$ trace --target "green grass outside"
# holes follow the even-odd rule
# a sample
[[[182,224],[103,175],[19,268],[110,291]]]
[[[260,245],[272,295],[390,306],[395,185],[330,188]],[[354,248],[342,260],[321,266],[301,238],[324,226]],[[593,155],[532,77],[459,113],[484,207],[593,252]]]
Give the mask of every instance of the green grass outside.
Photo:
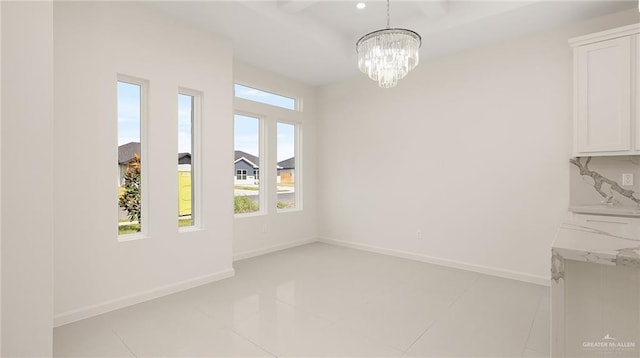
[[[179,227],[183,227],[192,226],[193,224],[193,220],[189,218],[190,219],[179,219],[179,223],[178,221]]]
[[[290,209],[295,208],[295,203],[293,202],[289,202],[279,201],[277,204],[277,208],[280,209]]]
[[[258,203],[256,203],[250,198],[246,196],[234,196],[234,213],[238,214],[245,213],[249,213],[259,211],[259,207]]]
[[[122,235],[138,233],[140,232],[140,225],[138,224],[131,224],[129,225],[122,225],[118,227],[118,235]]]
[[[118,228],[118,235],[122,235],[138,233],[140,232],[140,225],[138,224],[130,224],[128,225],[120,225]],[[185,227],[192,226],[193,224],[193,220],[191,219],[179,219],[178,223],[180,228],[181,227]],[[125,222],[129,220],[124,219],[126,220],[119,220],[119,222]]]
[[[259,189],[259,187],[247,186],[242,186],[238,185],[233,187],[236,189],[241,190],[245,190],[258,191]]]

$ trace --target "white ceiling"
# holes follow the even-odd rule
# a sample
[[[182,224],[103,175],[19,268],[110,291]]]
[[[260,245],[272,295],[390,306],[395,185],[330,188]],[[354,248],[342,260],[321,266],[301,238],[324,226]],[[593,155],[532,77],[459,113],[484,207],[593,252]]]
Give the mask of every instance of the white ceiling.
[[[328,1],[281,0],[263,1],[205,1],[147,2],[149,6],[201,28],[229,38],[233,42],[234,59],[313,85],[322,85],[338,81],[358,74],[356,62],[355,43],[363,34],[386,27],[386,2],[378,0],[365,1],[367,5],[363,10],[356,9],[357,0]],[[420,52],[421,60],[553,28],[563,24],[637,7],[637,0],[577,0],[563,1],[553,0],[469,1],[447,0],[398,1],[391,0],[391,27],[404,27],[418,32],[423,37],[423,45]]]

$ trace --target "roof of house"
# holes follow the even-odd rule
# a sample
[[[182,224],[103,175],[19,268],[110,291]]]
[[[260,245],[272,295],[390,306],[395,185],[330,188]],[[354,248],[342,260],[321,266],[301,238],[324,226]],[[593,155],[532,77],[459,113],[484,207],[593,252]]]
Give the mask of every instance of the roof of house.
[[[178,153],[178,164],[191,164],[191,154],[187,152],[182,152],[184,153]]]
[[[125,164],[129,163],[134,160],[134,154],[140,154],[141,150],[141,146],[139,142],[131,142],[126,144],[118,146],[118,164]]]
[[[284,160],[281,161],[277,163],[279,169],[295,169],[295,157],[291,157],[291,158]]]
[[[128,164],[134,160],[134,154],[141,154],[141,146],[139,142],[131,142],[126,144],[118,146],[118,164]],[[178,153],[178,164],[191,164],[191,153]]]
[[[236,163],[241,160],[244,159],[245,161],[250,163],[253,167],[258,168],[259,166],[259,157],[253,155],[245,152],[243,151],[236,150],[235,152],[234,159],[234,163]]]

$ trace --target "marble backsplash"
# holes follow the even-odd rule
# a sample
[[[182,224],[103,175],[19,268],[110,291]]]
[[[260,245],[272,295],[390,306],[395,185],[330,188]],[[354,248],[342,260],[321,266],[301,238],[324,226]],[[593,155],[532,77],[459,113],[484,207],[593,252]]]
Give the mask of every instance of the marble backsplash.
[[[613,156],[611,157],[588,157],[571,159],[570,168],[570,205],[587,205],[601,203],[608,200],[620,205],[629,206],[636,206],[640,204],[640,156]],[[633,174],[633,185],[623,185],[622,176],[626,173]]]

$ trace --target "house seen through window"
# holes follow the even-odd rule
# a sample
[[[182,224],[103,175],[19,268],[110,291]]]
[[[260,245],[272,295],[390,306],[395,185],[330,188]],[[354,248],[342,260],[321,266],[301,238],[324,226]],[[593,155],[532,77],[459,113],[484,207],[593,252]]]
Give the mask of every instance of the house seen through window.
[[[297,207],[297,202],[296,197],[299,192],[297,189],[296,170],[296,160],[297,156],[296,149],[296,125],[282,122],[277,122],[277,129],[277,186],[278,198],[277,209],[293,209]]]
[[[234,120],[234,213],[241,214],[254,213],[260,211],[260,189],[261,187],[259,178],[257,174],[260,166],[260,119],[254,117],[236,114]]]

